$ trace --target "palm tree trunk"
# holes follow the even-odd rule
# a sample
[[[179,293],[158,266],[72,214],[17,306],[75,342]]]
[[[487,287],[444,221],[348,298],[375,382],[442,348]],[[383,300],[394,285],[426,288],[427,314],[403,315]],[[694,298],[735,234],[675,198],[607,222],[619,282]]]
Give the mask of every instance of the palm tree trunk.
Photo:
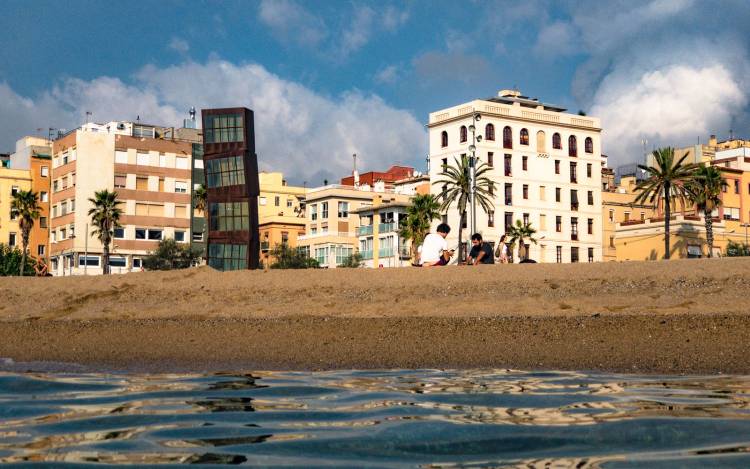
[[[712,227],[713,221],[710,210],[709,212],[707,208],[704,211],[704,218],[706,230],[706,235],[708,247],[708,256],[709,258],[713,257],[713,242],[714,240],[713,235],[713,231]]]
[[[670,188],[669,184],[666,184],[664,189],[665,195],[664,199],[665,203],[665,259],[668,260],[670,259],[670,218],[671,214],[670,207]]]
[[[26,260],[26,256],[28,244],[28,235],[24,234],[22,234],[22,254],[20,268],[20,276],[23,277],[24,273],[25,264]]]
[[[111,273],[109,271],[109,244],[110,240],[106,237],[103,243],[103,274],[107,275],[107,274]]]

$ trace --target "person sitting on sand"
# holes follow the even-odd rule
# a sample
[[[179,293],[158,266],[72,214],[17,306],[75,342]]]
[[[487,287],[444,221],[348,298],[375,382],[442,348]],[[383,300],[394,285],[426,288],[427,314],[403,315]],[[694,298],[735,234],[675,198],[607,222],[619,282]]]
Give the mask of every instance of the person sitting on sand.
[[[476,233],[471,236],[472,248],[466,261],[466,265],[490,264],[494,264],[494,255],[491,247],[488,243],[484,243],[481,234]]]
[[[431,233],[426,236],[423,243],[421,251],[421,263],[422,267],[441,266],[447,265],[455,250],[448,250],[447,247],[446,237],[450,231],[450,226],[442,222],[436,229],[437,233]]]

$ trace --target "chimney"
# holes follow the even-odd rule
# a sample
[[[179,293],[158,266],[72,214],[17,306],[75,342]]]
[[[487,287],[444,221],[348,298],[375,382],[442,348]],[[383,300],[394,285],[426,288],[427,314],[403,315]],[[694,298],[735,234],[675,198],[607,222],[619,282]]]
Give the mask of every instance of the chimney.
[[[709,139],[708,145],[711,147],[713,147],[717,146],[717,140],[716,135],[712,134]]]
[[[354,188],[358,188],[360,184],[360,180],[358,171],[357,170],[357,154],[355,153],[351,156],[353,156],[353,160],[354,164],[353,172]]]

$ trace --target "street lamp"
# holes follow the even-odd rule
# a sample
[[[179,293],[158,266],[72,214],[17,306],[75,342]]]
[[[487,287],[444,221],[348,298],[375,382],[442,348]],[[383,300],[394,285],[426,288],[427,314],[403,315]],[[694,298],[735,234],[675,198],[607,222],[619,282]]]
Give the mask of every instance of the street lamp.
[[[472,235],[477,232],[476,225],[476,144],[482,141],[482,135],[476,135],[476,127],[474,123],[481,121],[481,115],[475,111],[472,115],[472,123],[468,128],[472,135],[472,143],[468,148],[470,153],[469,164],[469,195],[471,211],[471,233]]]
[[[744,223],[739,226],[746,228],[745,229],[745,245],[748,245],[748,228],[750,225],[750,223]]]

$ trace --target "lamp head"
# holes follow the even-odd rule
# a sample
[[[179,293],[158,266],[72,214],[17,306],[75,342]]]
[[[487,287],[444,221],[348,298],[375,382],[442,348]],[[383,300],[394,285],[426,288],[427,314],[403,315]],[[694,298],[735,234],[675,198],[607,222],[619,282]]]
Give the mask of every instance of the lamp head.
[[[474,125],[473,124],[468,127],[468,130],[473,133],[476,130]]]
[[[477,122],[481,120],[481,116],[480,114],[476,114],[474,117],[475,121],[477,121]]]
[[[474,152],[476,149],[475,145],[470,145],[469,147],[469,151]]]
[[[476,140],[477,142],[481,142],[482,140],[482,136],[480,135],[478,136],[476,136]]]

